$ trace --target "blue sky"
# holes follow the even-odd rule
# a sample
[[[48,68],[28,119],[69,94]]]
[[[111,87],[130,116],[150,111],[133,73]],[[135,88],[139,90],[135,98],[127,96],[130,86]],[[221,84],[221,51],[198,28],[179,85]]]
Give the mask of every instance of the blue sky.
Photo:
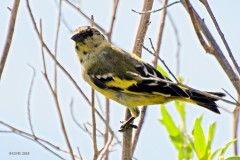
[[[36,134],[63,148],[67,148],[61,129],[53,97],[42,74],[43,68],[41,56],[41,47],[27,11],[25,1],[21,1],[12,44],[0,84],[0,120],[24,131],[30,132],[27,113],[27,97],[33,72],[28,65],[34,66],[36,72],[36,76],[31,99],[31,109],[33,126]],[[214,57],[206,53],[200,44],[196,36],[189,17],[180,3],[169,8],[169,12],[173,18],[178,30],[181,43],[180,54],[180,74],[189,85],[200,90],[219,91],[224,88],[236,98],[236,93],[228,78]],[[79,129],[72,120],[70,112],[70,103],[73,98],[74,114],[80,123],[91,122],[91,111],[87,104],[65,75],[59,70],[58,82],[60,103],[70,139],[76,153],[78,146],[85,159],[91,159],[93,151],[90,137]],[[157,120],[161,118],[159,105],[148,106],[146,119],[135,154],[140,160],[161,158],[162,159],[177,159],[177,153],[169,138],[165,129]],[[132,50],[140,16],[132,12],[130,9],[141,10],[142,3],[136,0],[130,1],[120,1],[112,40],[115,45],[129,52]],[[210,4],[222,30],[238,62],[240,62],[239,46],[240,38],[240,24],[238,20],[240,1],[212,0]],[[56,157],[35,143],[13,134],[0,133],[0,159],[35,159],[56,159]],[[195,119],[204,113],[203,124],[207,130],[208,125],[215,121],[217,122],[216,134],[213,148],[221,147],[232,139],[232,115],[223,111],[220,116],[195,105],[187,104],[186,110],[187,114],[187,126],[190,134]],[[58,49],[58,60],[73,77],[88,96],[90,96],[90,87],[82,79],[80,73],[80,65],[75,54],[72,40],[70,38],[72,34],[62,22],[60,30]],[[30,1],[31,6],[38,25],[41,18],[43,25],[43,38],[53,52],[55,42],[58,10],[55,1],[41,0],[43,1]],[[113,2],[109,0],[96,1],[92,0],[85,1],[81,0],[79,3],[83,11],[88,15],[93,15],[96,22],[108,31],[111,17]],[[161,56],[175,74],[176,71],[176,41],[173,29],[168,18],[167,18],[161,50]],[[13,1],[0,1],[0,29],[0,50],[3,50],[7,32],[10,14],[7,8],[12,6]],[[63,17],[71,30],[83,26],[90,25],[88,21],[63,2]],[[118,130],[120,125],[119,121],[123,120],[125,108],[115,102],[111,101],[111,126],[116,134],[121,138],[121,134]],[[151,23],[146,38],[145,44],[150,48],[148,38],[152,38],[155,43],[159,25],[160,13],[154,13],[151,18]],[[226,52],[204,8],[197,0],[194,5],[209,27],[214,34],[219,45]],[[167,103],[167,109],[180,125],[180,118],[172,103]],[[47,69],[49,76],[53,81],[53,62],[47,55]],[[119,159],[121,152],[121,148],[117,146],[109,159]],[[9,152],[25,152],[30,152],[30,156],[9,156]],[[143,59],[150,63],[153,57],[143,50]],[[160,9],[160,3],[156,0],[153,9]],[[225,103],[219,102],[223,106],[232,109],[233,107]],[[232,147],[230,147],[226,155],[233,155]],[[103,106],[105,98],[98,93]],[[102,128],[103,124],[99,122],[96,127]],[[69,155],[59,153],[69,160]],[[99,139],[99,149],[102,143]],[[7,128],[0,126],[0,130]]]

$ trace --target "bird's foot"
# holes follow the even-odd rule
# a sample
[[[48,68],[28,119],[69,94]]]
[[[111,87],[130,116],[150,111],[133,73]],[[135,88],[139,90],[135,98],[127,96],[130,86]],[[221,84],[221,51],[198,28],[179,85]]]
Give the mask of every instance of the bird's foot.
[[[138,128],[137,125],[132,124],[132,122],[135,118],[136,117],[131,117],[131,118],[124,122],[121,121],[121,123],[123,123],[120,128],[119,131],[120,132],[124,132],[129,129],[132,128],[137,129]]]

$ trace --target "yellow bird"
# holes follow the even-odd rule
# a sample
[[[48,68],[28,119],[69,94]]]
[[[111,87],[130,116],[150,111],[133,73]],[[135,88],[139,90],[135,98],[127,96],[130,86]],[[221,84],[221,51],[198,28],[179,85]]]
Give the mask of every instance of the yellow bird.
[[[216,113],[220,113],[215,102],[225,96],[225,93],[215,92],[204,92],[209,94],[202,94],[193,89],[186,88],[174,83],[153,67],[134,54],[131,54],[113,45],[96,29],[89,26],[85,26],[77,29],[71,39],[75,41],[75,50],[82,66],[82,73],[83,79],[87,82],[96,90],[108,98],[113,100],[125,106],[130,110],[132,117],[121,127],[121,131],[125,130],[133,120],[134,118],[139,116],[139,111],[138,106],[156,104],[160,104],[175,100],[179,100],[196,104],[206,108]]]

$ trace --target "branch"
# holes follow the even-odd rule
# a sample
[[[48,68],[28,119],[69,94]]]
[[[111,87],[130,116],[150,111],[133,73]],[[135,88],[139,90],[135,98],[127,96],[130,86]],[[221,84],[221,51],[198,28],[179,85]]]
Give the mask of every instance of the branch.
[[[64,0],[64,1],[76,10],[85,18],[90,22],[91,22],[91,18],[84,13],[80,8],[76,6],[71,2],[68,0]],[[102,33],[107,34],[107,32],[99,25],[95,22],[94,23],[94,24]]]
[[[155,57],[153,59],[152,63],[155,68],[157,67],[157,63],[158,59],[157,57],[159,56],[161,44],[162,44],[163,31],[165,23],[166,14],[167,12],[167,8],[168,0],[163,0],[163,8],[164,8],[162,12],[162,15],[160,19],[160,23],[158,35],[156,45]]]
[[[2,121],[0,121],[0,125],[1,124],[9,128],[11,130],[9,131],[4,131],[0,130],[1,133],[14,133],[27,139],[38,143],[40,145],[55,155],[61,159],[66,159],[62,157],[50,149],[45,145],[42,143],[44,143],[55,149],[69,154],[70,153],[69,151],[62,148],[49,142],[49,141],[43,139],[37,136],[24,131],[18,129]],[[79,156],[75,154],[73,155],[77,158],[79,158]]]
[[[105,35],[107,35],[109,41],[111,42],[113,27],[114,27],[116,15],[119,2],[119,0],[114,0],[113,14],[112,15],[110,27],[109,32]]]
[[[151,38],[150,40],[152,47],[154,50],[155,55],[152,62],[154,67],[156,68],[159,55],[160,49],[163,33],[164,26],[165,22],[165,19],[167,11],[167,6],[168,0],[165,0],[161,3],[163,3],[163,8],[162,17],[161,15],[159,30],[157,39],[156,48],[156,52],[152,44]],[[145,118],[145,117],[147,110],[147,106],[143,106],[142,110],[141,111],[140,117],[138,125],[138,130],[135,132],[133,140],[132,149],[132,156],[134,152],[140,135]]]
[[[141,14],[153,13],[161,11],[173,5],[180,3],[180,1],[177,1],[173,2],[168,5],[156,10],[154,10],[139,12],[137,11],[132,9],[132,11],[136,13]]]
[[[133,49],[133,53],[137,54],[140,58],[141,57],[142,49],[142,44],[145,38],[146,33],[150,22],[150,13],[145,14],[141,15],[141,17],[135,40]],[[151,10],[153,4],[153,0],[144,0],[143,9],[141,10],[146,11]]]
[[[66,128],[64,122],[61,110],[60,105],[59,103],[57,94],[52,87],[50,82],[46,73],[43,73],[44,76],[50,89],[54,99],[58,112],[58,114],[60,121],[61,126],[64,136],[65,139],[67,144],[70,151],[72,160],[76,160],[75,159],[72,148],[70,144],[70,142],[68,138],[67,131],[66,133]]]
[[[4,48],[1,59],[0,64],[0,79],[1,79],[3,71],[6,61],[9,51],[11,44],[14,31],[15,27],[15,23],[17,15],[19,5],[20,1],[21,0],[15,0],[15,1],[13,5],[13,9],[12,7],[11,14],[10,23],[9,25],[7,37]]]
[[[104,134],[104,145],[106,146],[109,142],[109,129],[110,128],[106,127],[110,125],[110,100],[108,98],[104,98],[106,99],[105,112],[105,118],[107,125],[106,123]],[[108,150],[104,150],[105,154],[104,152],[105,156],[105,160],[108,160],[108,156],[109,154]]]
[[[96,125],[95,110],[95,105],[94,107],[95,103],[95,97],[94,90],[92,87],[91,96],[92,104],[91,109],[92,107],[92,113],[91,111],[92,115],[91,114],[92,118],[92,127],[93,139],[93,143],[94,155],[93,160],[97,160],[99,153],[97,146],[96,130]]]
[[[178,76],[180,73],[180,50],[181,44],[178,32],[178,30],[174,21],[170,13],[167,13],[168,19],[169,17],[170,23],[171,23],[175,34],[177,46],[176,57],[176,75]]]
[[[239,123],[240,108],[238,107],[237,106],[233,113],[233,139],[238,139],[238,131],[239,125],[238,127]],[[234,155],[238,155],[238,142],[234,142]],[[238,100],[240,103],[240,97],[239,95]]]
[[[141,15],[140,23],[139,24],[137,33],[133,49],[133,53],[137,54],[140,58],[141,56],[142,48],[142,44],[145,38],[145,37],[148,27],[150,19],[150,13],[145,14]],[[132,159],[133,154],[132,145],[132,129],[130,129],[123,133],[123,137],[122,154],[122,160],[128,160]],[[141,10],[145,11],[152,10],[153,0],[144,0],[143,9]],[[129,119],[131,116],[131,114],[128,109],[126,109],[125,116],[125,120]]]
[[[58,76],[57,71],[57,63],[56,59],[57,61],[57,56],[58,42],[60,29],[61,21],[62,4],[62,0],[59,0],[58,16],[57,28],[56,32],[55,45],[54,54],[55,52],[54,57],[55,55],[54,68],[54,90],[57,94],[57,74]]]
[[[215,56],[215,57],[218,61],[222,67],[225,72],[228,76],[236,90],[239,95],[240,93],[240,80],[238,75],[236,75],[236,74],[227,60],[220,48],[216,42],[214,38],[202,19],[200,17],[196,11],[194,9],[190,3],[189,0],[181,0],[182,3],[188,12],[192,21],[194,28],[199,39],[206,52],[207,52]],[[207,42],[205,40],[206,38]],[[204,38],[203,36],[204,34]]]
[[[228,53],[230,58],[231,58],[233,65],[234,63],[235,68],[238,72],[239,76],[240,74],[240,67],[239,67],[237,62],[236,61],[230,48],[224,36],[224,35],[221,30],[213,13],[211,9],[207,0],[200,0],[200,2],[204,5],[208,12],[214,24],[216,29],[222,40]]]
[[[34,83],[36,73],[35,69],[31,66],[29,65],[32,70],[33,70],[33,74],[32,79],[30,84],[29,93],[28,91],[27,105],[28,115],[28,119],[31,131],[34,136],[35,136],[35,134],[33,128],[31,116],[30,103],[32,92],[32,90]]]

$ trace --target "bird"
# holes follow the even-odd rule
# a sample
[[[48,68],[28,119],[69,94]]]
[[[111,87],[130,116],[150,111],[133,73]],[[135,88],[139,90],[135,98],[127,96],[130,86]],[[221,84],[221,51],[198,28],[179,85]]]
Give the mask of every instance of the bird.
[[[213,92],[199,91],[190,87],[186,87],[174,82],[152,66],[144,61],[134,53],[129,53],[115,46],[107,40],[103,34],[95,28],[90,26],[84,26],[75,30],[73,35],[71,38],[75,43],[75,51],[81,64],[81,71],[83,79],[93,88],[108,98],[113,100],[127,107],[131,113],[132,117],[128,120],[124,122],[119,131],[123,132],[130,127],[137,128],[137,126],[131,124],[134,119],[139,116],[140,112],[139,111],[138,106],[144,106],[156,104],[161,104],[176,100],[192,103],[210,110],[216,113],[220,113],[215,102],[223,98],[226,94],[219,92]]]

